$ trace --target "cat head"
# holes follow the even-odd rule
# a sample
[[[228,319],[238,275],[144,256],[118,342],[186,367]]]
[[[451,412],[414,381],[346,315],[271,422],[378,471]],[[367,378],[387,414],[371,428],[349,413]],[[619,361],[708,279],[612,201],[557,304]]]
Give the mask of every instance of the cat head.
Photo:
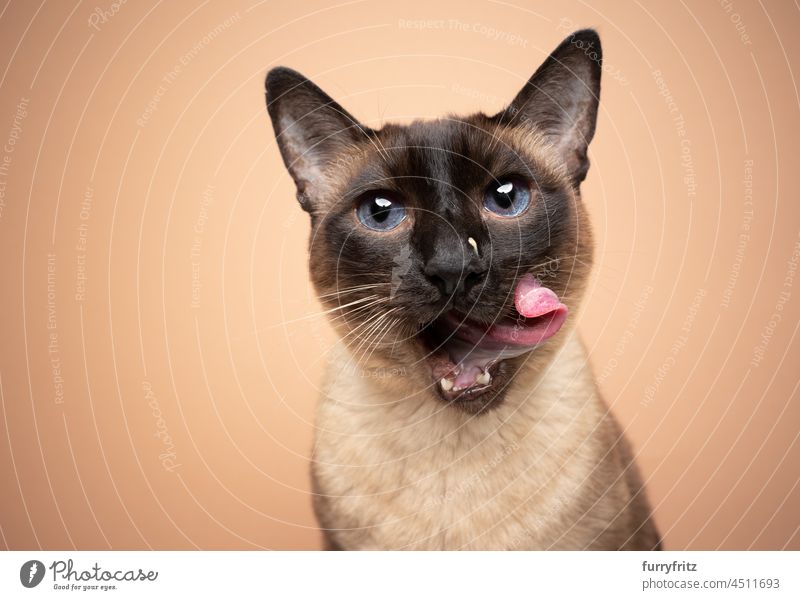
[[[589,167],[587,148],[595,132],[602,59],[600,41],[594,30],[581,30],[562,41],[505,109],[496,115],[476,114],[372,129],[362,124],[307,78],[283,66],[269,71],[266,83],[267,105],[283,160],[294,181],[299,202],[311,216],[310,273],[319,297],[356,363],[365,369],[384,369],[412,382],[404,387],[409,393],[435,397],[468,412],[480,412],[501,403],[519,368],[543,369],[555,352],[565,332],[558,333],[582,296],[591,262],[591,237],[579,189]]]

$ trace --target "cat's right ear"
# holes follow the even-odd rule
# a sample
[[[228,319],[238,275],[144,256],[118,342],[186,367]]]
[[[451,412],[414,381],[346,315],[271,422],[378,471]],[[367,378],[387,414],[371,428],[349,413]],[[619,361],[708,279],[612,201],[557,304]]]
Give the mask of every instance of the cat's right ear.
[[[334,174],[336,158],[353,146],[358,141],[369,135],[369,131],[317,86],[301,74],[289,68],[277,67],[269,72],[266,79],[266,103],[283,160],[296,185],[298,199],[305,210],[311,212],[315,204],[329,185]]]

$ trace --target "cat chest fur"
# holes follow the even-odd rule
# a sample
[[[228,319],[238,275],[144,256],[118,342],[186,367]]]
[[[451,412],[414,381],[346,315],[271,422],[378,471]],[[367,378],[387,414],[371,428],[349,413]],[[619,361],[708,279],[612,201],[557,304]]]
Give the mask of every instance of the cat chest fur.
[[[528,388],[523,373],[503,407],[485,415],[471,417],[430,400],[395,404],[372,389],[372,382],[359,377],[331,376],[318,415],[313,468],[317,496],[315,505],[320,521],[335,545],[355,549],[506,549],[583,548],[608,537],[607,524],[626,500],[625,482],[609,487],[596,484],[616,465],[598,462],[598,457],[609,456],[602,407],[581,362],[579,344],[576,339],[563,348],[562,365],[549,371],[551,376]],[[349,372],[335,361],[330,369]]]

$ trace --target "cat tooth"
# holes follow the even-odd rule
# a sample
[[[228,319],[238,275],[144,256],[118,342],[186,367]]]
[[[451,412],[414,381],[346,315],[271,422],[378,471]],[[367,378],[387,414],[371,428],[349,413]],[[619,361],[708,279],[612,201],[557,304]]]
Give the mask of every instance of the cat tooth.
[[[441,379],[440,384],[443,390],[447,392],[447,391],[451,391],[453,389],[454,385],[453,381],[452,381],[445,377]]]
[[[486,385],[490,383],[491,381],[491,376],[488,370],[486,370],[481,373],[476,379],[476,383],[483,384],[481,385]]]

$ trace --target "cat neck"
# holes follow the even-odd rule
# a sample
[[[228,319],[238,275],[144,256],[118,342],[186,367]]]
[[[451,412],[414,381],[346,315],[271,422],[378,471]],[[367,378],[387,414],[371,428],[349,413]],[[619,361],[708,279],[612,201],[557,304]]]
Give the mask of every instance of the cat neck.
[[[384,364],[376,376],[374,369],[356,368],[354,358],[342,347],[335,352],[323,384],[323,395],[318,413],[318,426],[325,427],[329,423],[342,434],[377,437],[404,446],[402,451],[415,452],[417,444],[446,440],[459,445],[494,441],[507,444],[526,436],[534,426],[551,419],[561,419],[580,410],[589,397],[597,397],[585,350],[576,333],[572,330],[564,332],[560,346],[545,359],[532,355],[512,380],[505,398],[500,405],[481,414],[471,414],[446,404],[435,396],[428,375],[400,367],[396,372],[387,372]]]

